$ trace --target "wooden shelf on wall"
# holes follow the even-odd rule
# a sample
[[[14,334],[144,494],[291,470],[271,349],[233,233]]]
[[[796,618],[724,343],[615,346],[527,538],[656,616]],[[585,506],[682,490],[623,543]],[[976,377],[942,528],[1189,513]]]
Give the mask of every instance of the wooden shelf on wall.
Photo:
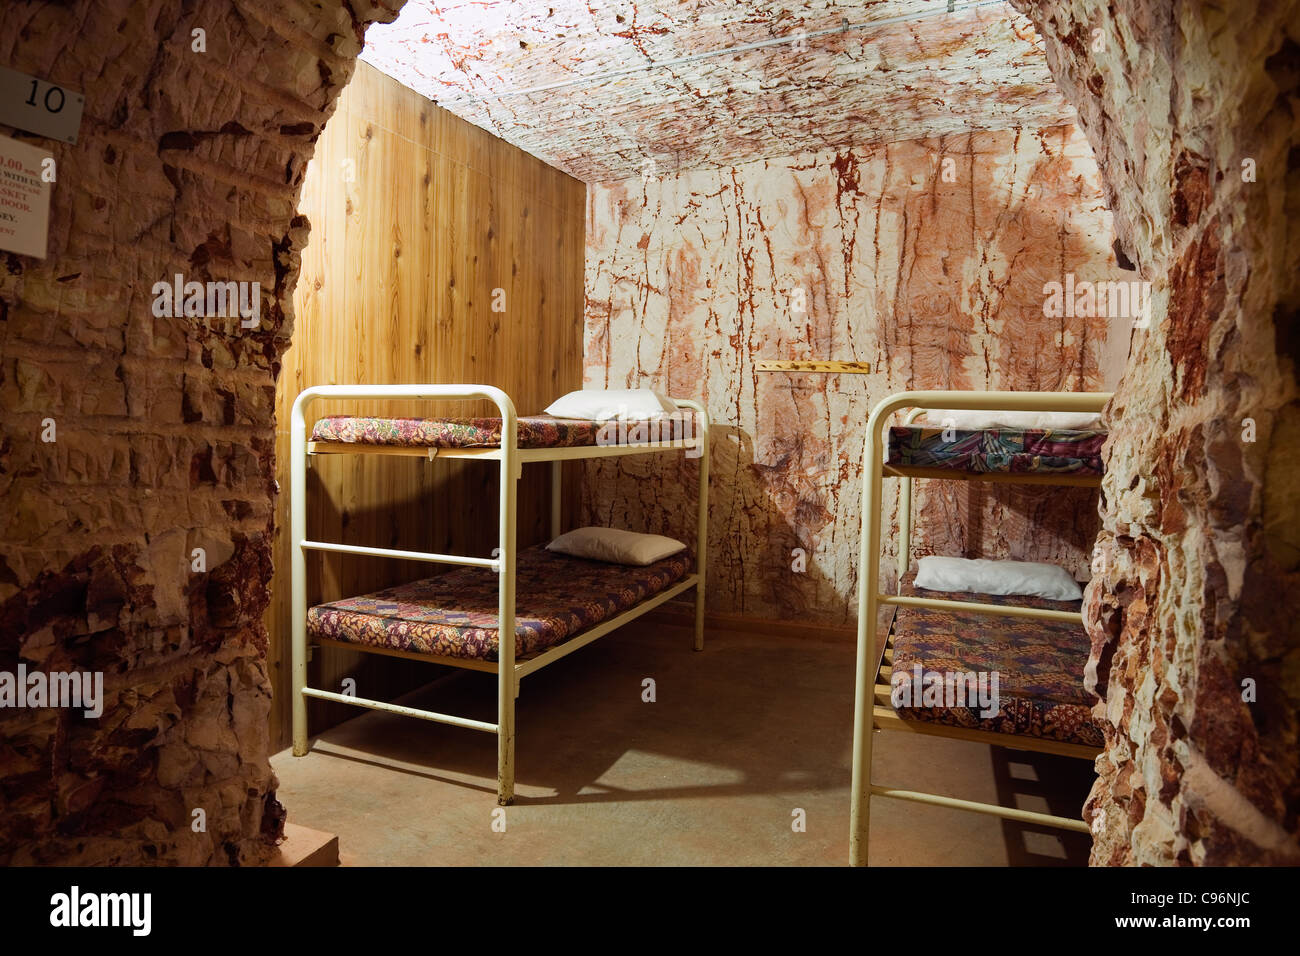
[[[858,362],[804,360],[765,360],[755,363],[756,371],[771,372],[834,374],[866,374],[870,372],[868,363]]]

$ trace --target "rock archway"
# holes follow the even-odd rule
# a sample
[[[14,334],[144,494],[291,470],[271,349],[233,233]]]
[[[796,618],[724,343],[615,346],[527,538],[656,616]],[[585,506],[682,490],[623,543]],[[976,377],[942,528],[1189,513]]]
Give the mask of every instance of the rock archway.
[[[0,395],[5,409],[0,458],[0,667],[104,672],[104,713],[95,720],[70,711],[0,711],[0,863],[241,863],[261,860],[284,826],[268,759],[265,609],[274,486],[274,382],[292,325],[292,292],[309,226],[296,212],[299,189],[317,137],[353,69],[368,21],[392,19],[404,0],[328,0],[275,4],[247,0],[83,0],[67,3],[22,0],[5,5],[0,63],[85,93],[85,113],[76,147],[32,140],[55,154],[57,171],[48,259],[5,256],[0,275]],[[154,315],[152,286],[179,273],[188,281],[256,281],[261,291],[261,322]],[[55,442],[41,441],[45,421],[55,424]]]

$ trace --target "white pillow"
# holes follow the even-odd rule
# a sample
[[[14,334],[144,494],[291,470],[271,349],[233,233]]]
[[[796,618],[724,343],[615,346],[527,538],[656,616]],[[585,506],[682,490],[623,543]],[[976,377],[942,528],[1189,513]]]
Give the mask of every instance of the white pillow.
[[[617,420],[636,421],[660,419],[679,411],[674,404],[651,389],[599,390],[590,389],[570,392],[554,402],[545,409],[546,413],[557,418],[602,421]]]
[[[977,430],[991,428],[1032,428],[1084,430],[1099,427],[1100,414],[1092,412],[1075,413],[1071,412],[952,410],[928,410],[925,414],[926,424],[932,427],[950,427],[966,430]]]
[[[980,593],[998,595],[1026,595],[1061,601],[1082,600],[1082,588],[1063,568],[1047,563],[928,556],[920,558],[915,586],[929,590]]]
[[[687,546],[679,541],[665,536],[637,533],[619,529],[598,527],[584,527],[559,536],[546,546],[548,550],[584,558],[618,564],[641,566],[648,565],[684,550]]]

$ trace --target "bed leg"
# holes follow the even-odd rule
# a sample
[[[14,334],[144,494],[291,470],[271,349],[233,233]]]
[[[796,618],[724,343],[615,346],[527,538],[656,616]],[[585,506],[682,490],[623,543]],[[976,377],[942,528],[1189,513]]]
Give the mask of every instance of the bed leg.
[[[699,483],[697,497],[696,572],[698,577],[696,588],[694,651],[702,651],[704,647],[704,627],[708,546],[708,499],[711,450],[709,416],[703,405],[691,403],[696,413],[697,438],[700,443],[701,451],[699,461]]]
[[[695,618],[694,627],[694,651],[702,651],[704,647],[704,628],[705,606],[703,581],[701,581],[696,588]]]
[[[303,693],[306,683],[305,616],[305,612],[300,612],[296,604],[293,609],[294,619],[292,631],[291,696],[292,752],[294,757],[302,757],[308,754],[308,723],[306,695]],[[295,559],[301,554],[301,549],[296,549]]]
[[[869,853],[871,799],[871,774],[874,721],[872,720],[864,731],[854,728],[861,736],[855,743],[854,766],[855,783],[851,797],[850,866],[863,867],[868,865]]]
[[[868,861],[875,689],[881,514],[882,411],[888,404],[877,406],[868,420],[864,449],[862,520],[859,560],[857,640],[853,753],[850,804],[850,866],[866,866]]]
[[[307,482],[306,471],[309,460],[306,441],[305,409],[314,401],[309,389],[295,400],[290,417],[291,444],[290,455],[290,607],[292,752],[296,758],[308,754],[307,700],[303,692],[306,686],[308,653],[306,631],[307,598],[306,557],[302,545],[307,532],[306,507]]]
[[[513,803],[515,779],[515,729],[516,701],[520,683],[516,668],[516,656],[519,650],[516,630],[517,512],[517,482],[521,476],[521,465],[516,456],[517,425],[513,407],[504,399],[498,403],[502,413],[500,455],[499,551],[498,654],[497,672],[498,686],[498,804],[505,806]]]
[[[292,754],[296,757],[305,756],[308,752],[308,734],[305,696],[299,691],[293,691],[293,707]]]
[[[506,694],[500,702],[499,714],[498,747],[498,805],[505,806],[512,804],[514,797],[515,769],[515,730],[514,726],[515,702],[518,691],[518,684],[516,680],[513,694]]]

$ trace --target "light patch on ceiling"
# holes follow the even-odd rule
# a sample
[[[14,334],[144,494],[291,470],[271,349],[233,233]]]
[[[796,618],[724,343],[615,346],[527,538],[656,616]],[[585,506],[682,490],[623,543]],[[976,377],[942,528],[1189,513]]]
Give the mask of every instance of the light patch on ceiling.
[[[1074,121],[1075,114],[1055,87],[1033,25],[1006,3],[959,4],[949,13],[945,0],[761,0],[745,3],[708,0],[409,0],[395,22],[371,26],[361,58],[451,112],[590,184],[644,175],[987,129],[1046,127]]]

